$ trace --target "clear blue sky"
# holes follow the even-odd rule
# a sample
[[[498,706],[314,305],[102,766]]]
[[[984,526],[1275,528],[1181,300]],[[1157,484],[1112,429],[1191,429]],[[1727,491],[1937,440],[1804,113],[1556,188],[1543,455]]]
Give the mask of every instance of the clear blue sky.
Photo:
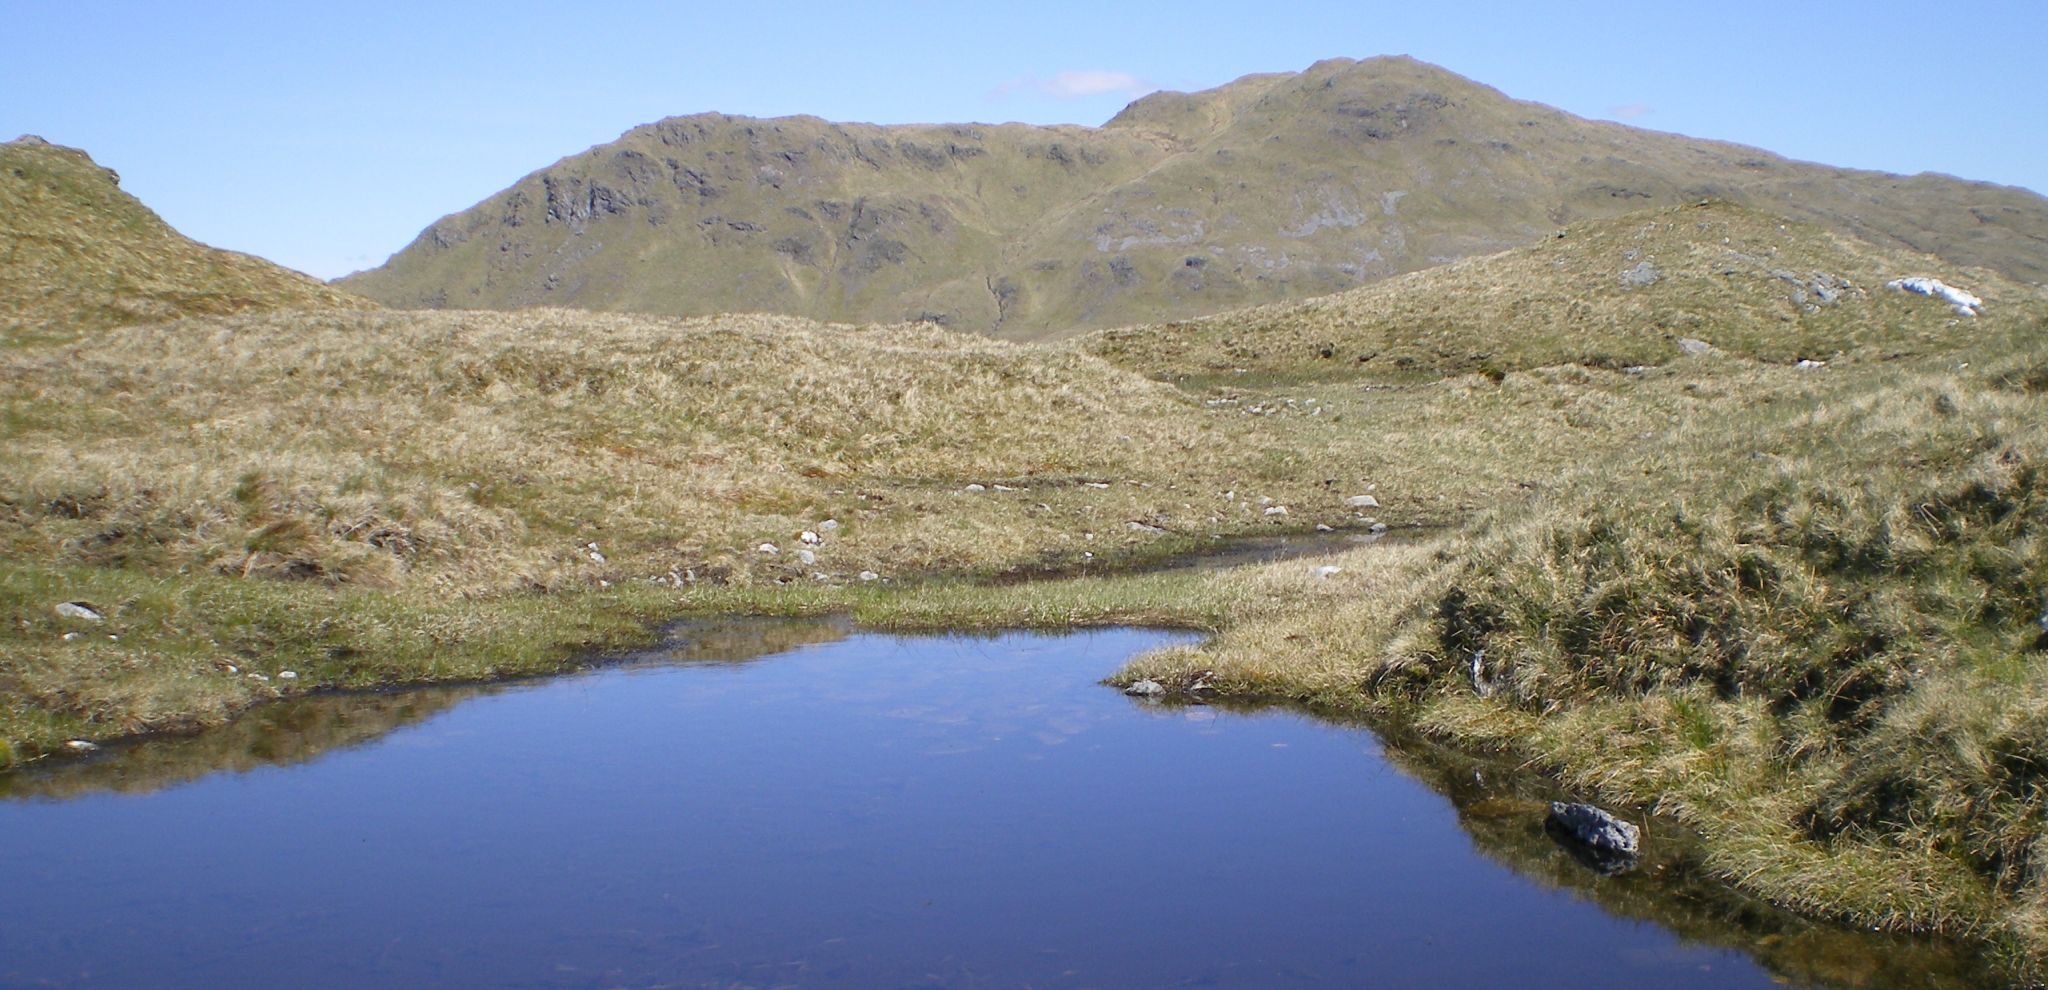
[[[1299,70],[1324,57],[1410,54],[1520,97],[1592,117],[1754,145],[1797,158],[1904,173],[1929,170],[2048,191],[2048,4],[2045,0],[1833,3],[1765,2],[1311,2],[1044,2],[1000,11],[969,3],[595,4],[376,2],[336,3],[0,0],[0,141],[25,132],[84,149],[123,175],[123,185],[188,235],[328,278],[380,263],[438,217],[467,207],[531,171],[663,116],[706,111],[877,122],[1025,121],[1100,124],[1145,88],[1203,89],[1255,72]]]

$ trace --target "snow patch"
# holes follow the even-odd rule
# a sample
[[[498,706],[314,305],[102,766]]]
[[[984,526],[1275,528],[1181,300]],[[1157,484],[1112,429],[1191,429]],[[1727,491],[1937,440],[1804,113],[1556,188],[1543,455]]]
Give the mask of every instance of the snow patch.
[[[1886,283],[1887,287],[1941,300],[1950,304],[1958,315],[1975,317],[1982,311],[1983,299],[1963,289],[1949,285],[1936,278],[1920,276],[1896,279]]]

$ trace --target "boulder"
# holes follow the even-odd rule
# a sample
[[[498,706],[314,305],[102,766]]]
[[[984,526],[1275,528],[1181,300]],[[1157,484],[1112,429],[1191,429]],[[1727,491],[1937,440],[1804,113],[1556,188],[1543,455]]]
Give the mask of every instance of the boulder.
[[[105,616],[93,606],[85,602],[79,601],[70,601],[55,605],[55,611],[59,616],[78,619],[90,622],[102,622]]]
[[[1590,804],[1555,802],[1550,805],[1549,820],[1571,837],[1588,846],[1610,852],[1632,855],[1638,851],[1639,831],[1636,825]]]
[[[1352,508],[1377,508],[1381,505],[1374,495],[1362,494],[1349,497],[1345,502],[1346,506]]]

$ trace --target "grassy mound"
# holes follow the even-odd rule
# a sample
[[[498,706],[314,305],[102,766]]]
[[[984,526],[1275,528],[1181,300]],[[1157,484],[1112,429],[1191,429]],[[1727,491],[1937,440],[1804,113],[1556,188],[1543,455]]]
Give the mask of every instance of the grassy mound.
[[[0,331],[16,339],[32,336],[72,337],[107,327],[192,316],[274,309],[372,308],[374,304],[326,286],[315,279],[250,256],[206,247],[183,237],[132,196],[120,190],[114,173],[95,164],[84,152],[26,138],[0,145]]]

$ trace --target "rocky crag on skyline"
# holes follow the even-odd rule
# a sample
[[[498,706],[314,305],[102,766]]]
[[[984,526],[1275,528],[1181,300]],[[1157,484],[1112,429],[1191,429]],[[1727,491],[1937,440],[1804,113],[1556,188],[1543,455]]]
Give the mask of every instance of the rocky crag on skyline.
[[[870,126],[796,117],[767,120],[709,114],[664,119],[533,173],[480,204],[436,222],[384,266],[339,280],[346,289],[396,307],[509,308],[545,305],[684,315],[764,310],[838,321],[928,320],[964,330],[1026,340],[1312,297],[1524,244],[1569,223],[1715,198],[2036,285],[2048,278],[2048,200],[2026,190],[1927,174],[1908,177],[1793,161],[1753,148],[1591,121],[1504,94],[1418,60],[1392,57],[1322,62],[1301,73],[1254,75],[1202,93],[1152,93],[1100,127],[1003,125]]]

